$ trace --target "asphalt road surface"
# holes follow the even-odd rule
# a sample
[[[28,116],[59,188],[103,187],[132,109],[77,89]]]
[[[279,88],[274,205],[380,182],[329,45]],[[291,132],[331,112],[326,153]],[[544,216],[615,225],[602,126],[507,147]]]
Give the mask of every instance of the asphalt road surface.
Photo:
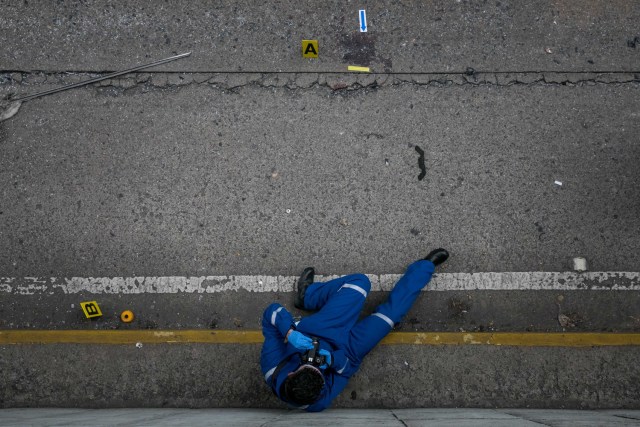
[[[203,294],[152,291],[140,293],[24,291],[17,285],[30,278],[69,278],[247,276],[253,277],[294,276],[310,264],[326,276],[360,272],[377,275],[401,274],[407,264],[441,245],[453,254],[438,272],[472,280],[474,273],[561,272],[572,270],[574,257],[585,257],[589,269],[624,283],[625,290],[584,290],[526,280],[508,291],[491,288],[425,293],[399,331],[640,332],[640,140],[640,5],[636,2],[495,1],[275,2],[205,2],[146,4],[125,0],[44,3],[0,1],[0,96],[5,99],[28,95],[191,50],[190,57],[156,68],[26,102],[14,117],[0,123],[0,327],[6,329],[210,328],[256,330],[262,310],[275,298],[291,308],[292,292],[259,288]],[[590,408],[635,407],[640,400],[638,347],[583,349],[397,346],[376,350],[336,405],[340,407],[499,406]],[[57,344],[48,346],[2,345],[0,355],[3,374],[0,406],[237,406],[278,407],[256,371],[258,345],[190,345],[135,348]],[[107,315],[94,323],[84,320],[77,304],[86,299],[100,300]],[[318,39],[319,58],[302,58],[301,40]],[[133,325],[121,325],[116,316],[122,309],[134,307],[139,316]],[[359,30],[358,10],[367,10],[367,33]],[[385,292],[373,292],[366,311],[385,298]],[[370,73],[347,73],[349,65],[369,67]],[[87,394],[90,382],[102,384]]]

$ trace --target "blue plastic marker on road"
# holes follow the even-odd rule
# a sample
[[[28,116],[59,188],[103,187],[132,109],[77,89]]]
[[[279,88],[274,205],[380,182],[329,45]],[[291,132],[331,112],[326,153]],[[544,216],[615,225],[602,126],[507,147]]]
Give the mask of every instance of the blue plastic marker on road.
[[[366,11],[364,10],[359,10],[359,21],[360,27],[359,25],[360,31],[361,32],[367,32],[366,13]]]

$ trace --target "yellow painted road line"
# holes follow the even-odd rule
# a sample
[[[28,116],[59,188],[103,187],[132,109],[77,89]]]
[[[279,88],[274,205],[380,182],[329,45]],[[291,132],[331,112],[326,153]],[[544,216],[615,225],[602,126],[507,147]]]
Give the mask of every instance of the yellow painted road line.
[[[640,345],[640,333],[535,333],[531,332],[517,333],[508,332],[484,333],[473,333],[455,332],[437,333],[398,332],[390,334],[383,340],[382,344],[441,345],[487,345],[510,346],[547,347],[580,347],[603,346],[631,346]]]
[[[261,332],[257,330],[238,331],[230,330],[221,330],[217,331],[211,330],[1,330],[0,335],[0,344],[47,344],[66,343],[89,344],[134,344],[139,342],[148,344],[181,343],[243,344],[254,344],[263,342],[263,337]]]
[[[200,330],[0,330],[0,345],[18,344],[134,344],[139,342],[147,344],[196,343],[219,344],[259,344],[264,341],[260,330]],[[382,341],[382,345],[486,345],[540,347],[581,347],[604,346],[640,346],[640,333],[518,333],[506,332],[484,333],[444,332],[392,332]]]

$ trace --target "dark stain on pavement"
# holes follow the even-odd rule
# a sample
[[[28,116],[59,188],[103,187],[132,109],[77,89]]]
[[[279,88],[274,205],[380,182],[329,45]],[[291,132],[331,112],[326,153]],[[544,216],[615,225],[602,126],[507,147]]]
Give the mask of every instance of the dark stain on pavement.
[[[539,222],[534,222],[534,224],[536,227],[539,234],[538,236],[539,240],[542,240],[542,235],[546,233],[545,232],[542,226]]]
[[[375,43],[376,37],[365,33],[351,33],[343,36],[341,40],[341,44],[346,51],[342,58],[346,61],[358,65],[367,66],[375,59],[376,55]]]
[[[415,145],[415,150],[417,151],[419,155],[418,162],[418,167],[420,168],[421,172],[418,176],[418,180],[420,181],[424,178],[426,174],[426,170],[424,152],[420,147],[416,146]]]
[[[345,52],[342,57],[345,62],[353,65],[364,66],[368,66],[373,62],[379,62],[383,64],[386,72],[390,72],[392,67],[392,61],[387,58],[382,58],[377,55],[375,44],[377,36],[366,33],[350,33],[342,36],[340,43]]]

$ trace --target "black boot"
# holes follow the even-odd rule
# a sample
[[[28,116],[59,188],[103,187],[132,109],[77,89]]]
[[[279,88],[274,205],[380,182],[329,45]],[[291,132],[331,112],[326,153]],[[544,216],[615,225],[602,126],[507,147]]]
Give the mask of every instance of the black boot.
[[[305,308],[304,303],[304,299],[305,293],[307,289],[314,281],[315,269],[312,267],[305,268],[297,282],[297,290],[294,302],[294,306],[299,309],[304,310]]]
[[[441,264],[446,261],[449,257],[449,255],[448,251],[442,248],[438,248],[430,252],[424,259],[430,261],[436,266],[440,265]]]

